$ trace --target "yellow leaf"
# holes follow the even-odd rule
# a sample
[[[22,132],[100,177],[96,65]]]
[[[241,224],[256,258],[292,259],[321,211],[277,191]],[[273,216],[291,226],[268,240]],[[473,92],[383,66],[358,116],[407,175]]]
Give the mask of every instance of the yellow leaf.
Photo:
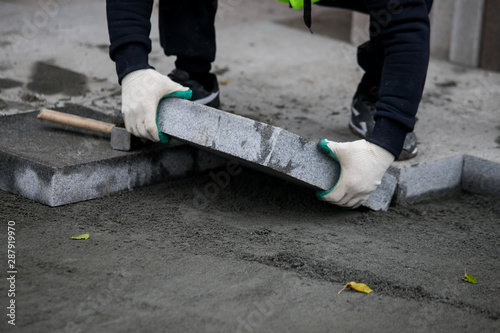
[[[89,233],[86,233],[78,236],[70,237],[74,240],[84,240],[89,238],[90,237]]]
[[[464,268],[465,276],[461,279],[464,281],[475,284],[476,282],[477,284],[476,278],[474,276],[470,275],[467,274],[465,269]]]
[[[357,283],[353,281],[348,283],[343,287],[344,288],[337,293],[340,294],[344,289],[348,288],[359,292],[368,293],[372,292],[374,290],[372,290],[365,284],[361,283]]]

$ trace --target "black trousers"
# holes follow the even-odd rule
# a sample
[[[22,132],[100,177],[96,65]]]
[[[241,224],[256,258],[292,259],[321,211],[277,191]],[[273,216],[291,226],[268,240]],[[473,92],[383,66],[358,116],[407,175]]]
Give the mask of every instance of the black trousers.
[[[337,0],[333,1],[321,0],[318,4],[348,9],[370,14],[370,40],[358,47],[357,59],[358,63],[365,73],[358,87],[358,91],[369,89],[374,86],[380,86],[375,116],[376,124],[369,141],[387,149],[397,157],[402,148],[407,131],[413,131],[418,107],[422,97],[428,67],[430,48],[430,26],[428,14],[431,9],[433,0]]]
[[[217,8],[217,0],[160,0],[159,5],[159,21],[160,43],[163,48],[166,55],[169,56],[173,55],[177,56],[176,67],[189,72],[209,72],[211,68],[211,63],[215,60],[216,50],[216,45],[214,21]]]
[[[370,40],[358,47],[357,59],[360,66],[366,72],[359,86],[358,90],[367,90],[374,86],[380,86],[380,83],[384,61],[384,44],[380,34],[383,25],[388,25],[392,15],[397,15],[400,9],[404,9],[399,1],[393,1],[390,6],[391,1],[386,1],[387,5],[377,12],[377,7],[372,5],[370,10],[366,1],[360,0],[321,0],[315,4],[323,6],[334,7],[356,11],[370,15]],[[427,9],[427,13],[429,13],[433,4],[433,0],[425,0],[425,4]],[[426,68],[427,64],[416,64],[421,66]],[[398,3],[402,7],[398,8]],[[371,1],[373,3],[378,1]]]

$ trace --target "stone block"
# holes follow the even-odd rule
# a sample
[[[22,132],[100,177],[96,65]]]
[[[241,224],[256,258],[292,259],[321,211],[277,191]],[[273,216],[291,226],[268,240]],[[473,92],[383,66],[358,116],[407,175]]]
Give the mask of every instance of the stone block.
[[[280,128],[240,116],[181,99],[164,99],[159,106],[157,121],[161,131],[183,142],[229,159],[235,160],[244,165],[314,190],[328,190],[336,184],[339,176],[339,166],[337,162],[320,152],[317,147],[317,143],[313,142]],[[366,206],[377,210],[387,208],[394,193],[396,184],[389,175],[384,178],[384,184],[377,189],[368,202]]]
[[[385,173],[379,186],[376,191],[373,192],[365,203],[364,206],[368,207],[373,210],[378,211],[386,211],[389,207],[392,201],[398,181],[397,177],[390,171]]]
[[[209,155],[197,156],[198,151],[188,146],[177,143],[167,145],[155,144],[133,152],[122,152],[113,150],[110,145],[108,136],[37,120],[37,111],[29,113],[0,117],[0,129],[2,133],[0,140],[0,189],[31,199],[50,206],[56,206],[101,197],[116,192],[190,175],[202,168],[203,171],[223,165],[220,159]],[[92,117],[100,120],[109,121],[85,108],[78,108],[74,110],[64,110],[83,116]],[[198,159],[201,164],[198,168]]]
[[[462,187],[464,190],[480,194],[500,195],[500,164],[495,162],[482,159],[477,157],[466,155],[464,158],[464,162],[462,178]]]
[[[444,192],[448,190],[459,189],[461,185],[461,181],[463,160],[463,156],[449,158],[435,161],[431,161],[402,168],[399,170],[398,181],[398,187],[396,193],[396,202],[414,201],[435,193]]]

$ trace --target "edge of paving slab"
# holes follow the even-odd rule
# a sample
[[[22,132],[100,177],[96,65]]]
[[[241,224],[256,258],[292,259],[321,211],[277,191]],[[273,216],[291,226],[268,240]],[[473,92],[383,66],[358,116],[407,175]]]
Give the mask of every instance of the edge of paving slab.
[[[482,194],[491,194],[500,196],[500,164],[492,161],[469,155],[465,155],[464,160],[463,171],[461,180],[462,188],[467,191]]]
[[[97,161],[76,165],[57,167],[49,166],[4,152],[0,152],[0,172],[5,176],[0,178],[0,189],[4,190],[53,207],[102,197],[119,191],[128,190],[164,181],[172,180],[222,167],[227,161],[215,156],[200,152],[190,147],[183,145],[172,147],[167,147],[156,151],[152,154],[143,153],[123,158],[114,158],[104,161]],[[117,164],[117,159],[123,160]]]
[[[394,203],[412,202],[424,199],[434,195],[438,195],[451,191],[462,189],[469,192],[486,195],[500,195],[500,163],[490,160],[466,154],[458,156],[401,167],[392,166],[393,173],[397,179],[398,184],[394,199]]]

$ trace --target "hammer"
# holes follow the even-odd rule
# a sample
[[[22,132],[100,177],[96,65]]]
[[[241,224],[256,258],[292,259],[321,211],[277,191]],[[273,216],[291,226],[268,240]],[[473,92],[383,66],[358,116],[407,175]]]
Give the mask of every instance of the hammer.
[[[74,115],[47,109],[42,109],[39,113],[37,117],[40,120],[46,120],[52,122],[98,132],[106,134],[110,134],[110,144],[113,149],[123,151],[129,151],[144,145],[148,141],[145,139],[139,138],[129,133],[125,128],[116,126],[115,124],[104,122],[89,118]]]

